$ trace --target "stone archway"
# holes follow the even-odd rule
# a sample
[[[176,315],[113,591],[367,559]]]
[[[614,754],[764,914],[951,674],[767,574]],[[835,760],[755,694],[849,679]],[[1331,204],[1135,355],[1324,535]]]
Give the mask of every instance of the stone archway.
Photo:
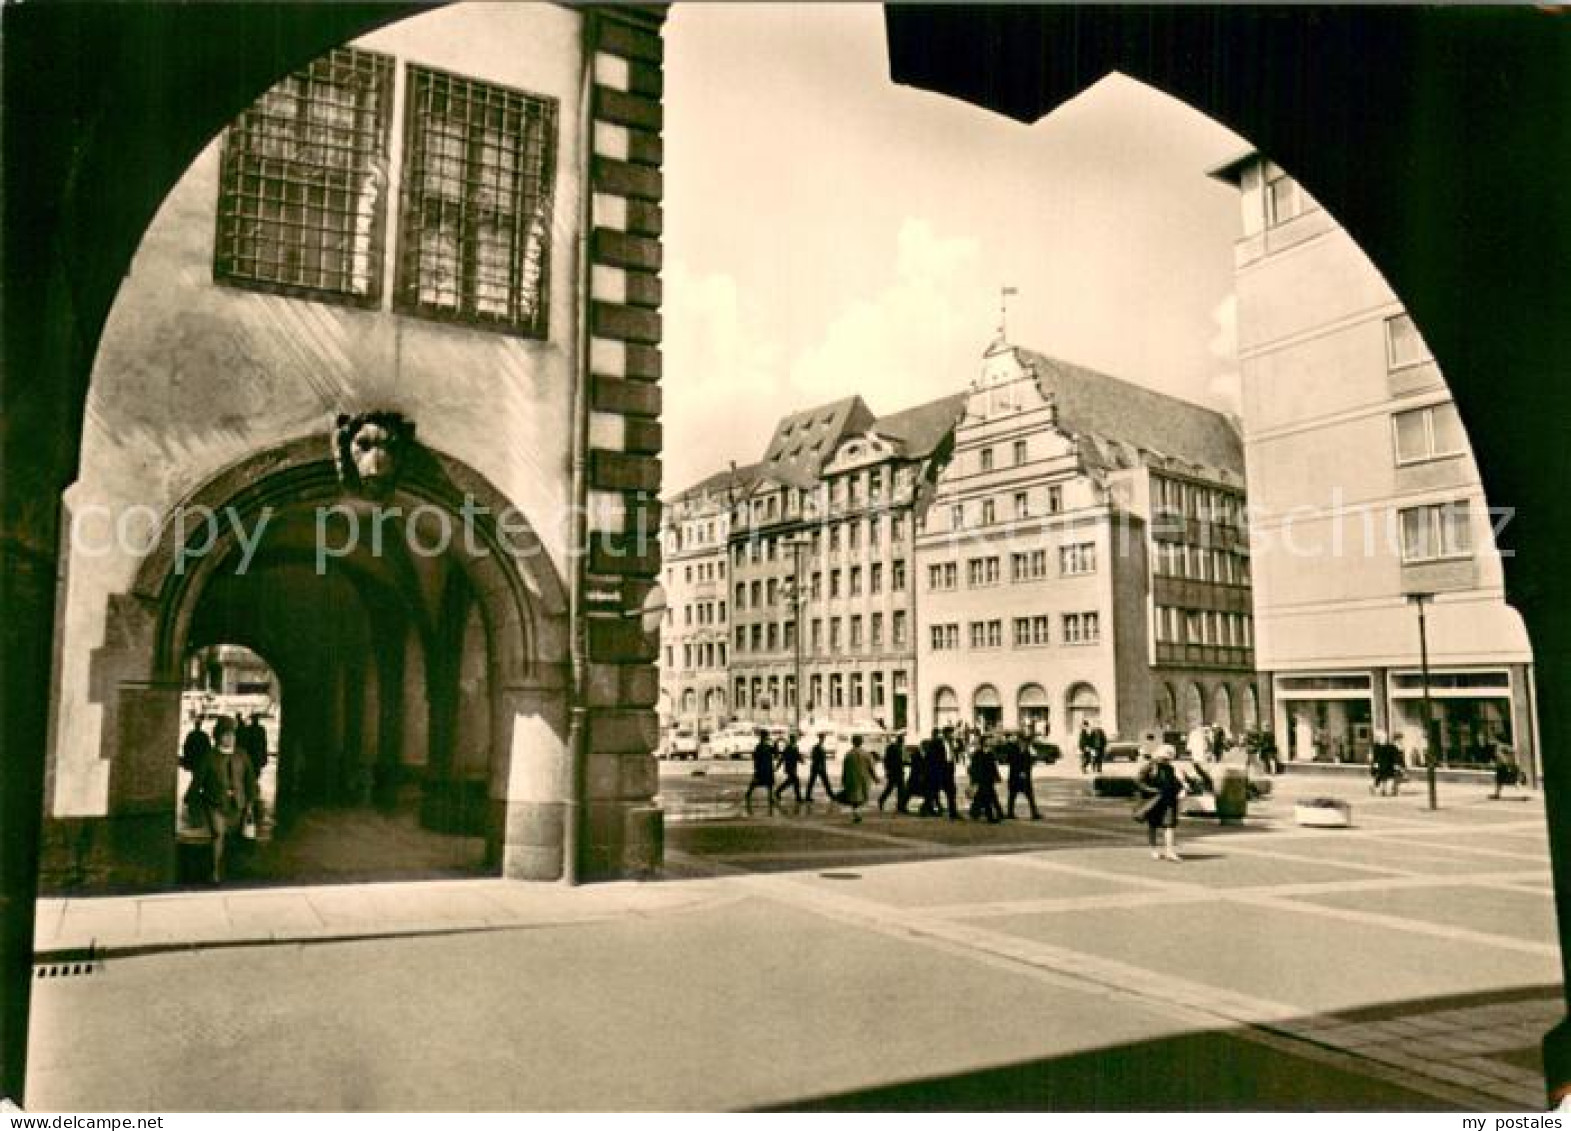
[[[525,522],[494,487],[461,462],[428,448],[411,451],[397,489],[377,503],[346,494],[330,458],[328,436],[317,433],[259,452],[214,477],[172,509],[128,592],[110,597],[105,643],[92,656],[105,690],[101,757],[110,772],[106,814],[86,821],[88,850],[69,859],[45,859],[45,882],[68,873],[92,883],[160,887],[174,877],[172,751],[179,739],[181,662],[191,648],[232,640],[274,657],[291,702],[278,767],[285,813],[323,806],[395,805],[402,787],[417,782],[420,826],[484,842],[473,866],[523,875],[531,869],[507,859],[510,839],[553,824],[550,785],[566,759],[566,601],[561,582]]]

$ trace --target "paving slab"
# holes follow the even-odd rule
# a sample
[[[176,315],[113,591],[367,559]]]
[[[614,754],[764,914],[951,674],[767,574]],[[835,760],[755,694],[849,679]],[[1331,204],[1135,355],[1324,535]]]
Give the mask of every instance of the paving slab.
[[[1383,1002],[1421,1002],[1443,984],[1453,994],[1541,984],[1558,980],[1558,963],[1553,959],[1476,946],[1461,948],[1453,941],[1374,925],[1331,921],[1313,914],[1229,902],[1215,907],[1089,910],[1070,915],[1033,915],[985,920],[987,928],[1111,958],[1157,972],[1294,1005],[1309,1013],[1336,1012]]]
[[[1552,939],[1557,935],[1553,903],[1526,893],[1476,885],[1458,885],[1415,889],[1392,888],[1381,891],[1376,899],[1369,893],[1296,894],[1286,897],[1301,903],[1358,910],[1376,909],[1381,913],[1440,925],[1509,936],[1529,941]]]

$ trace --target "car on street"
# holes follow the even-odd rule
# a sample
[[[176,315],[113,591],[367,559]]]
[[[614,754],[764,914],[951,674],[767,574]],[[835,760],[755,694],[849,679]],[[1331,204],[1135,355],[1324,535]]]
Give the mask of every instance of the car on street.
[[[732,723],[714,733],[709,740],[709,753],[711,758],[745,759],[750,756],[757,744],[757,728],[751,724],[741,723]]]
[[[1061,748],[1042,735],[1028,735],[1016,730],[993,731],[993,738],[1002,740],[1023,741],[1028,743],[1032,752],[1033,762],[1048,765],[1056,763],[1061,757]]]
[[[688,726],[676,726],[668,732],[665,745],[664,756],[671,760],[697,759],[700,748],[700,738],[695,728]]]

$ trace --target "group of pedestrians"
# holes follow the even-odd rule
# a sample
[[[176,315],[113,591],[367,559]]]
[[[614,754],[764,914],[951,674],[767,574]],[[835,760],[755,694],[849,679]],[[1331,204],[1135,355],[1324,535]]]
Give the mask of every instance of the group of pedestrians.
[[[953,728],[936,728],[922,744],[908,748],[903,731],[891,735],[882,755],[882,777],[860,735],[853,736],[843,759],[841,790],[833,790],[827,771],[828,753],[823,735],[818,736],[808,755],[810,771],[805,792],[800,780],[801,754],[796,735],[773,738],[762,730],[752,756],[754,773],[744,796],[744,807],[751,813],[755,791],[762,788],[772,810],[789,789],[797,805],[813,802],[815,788],[821,781],[830,803],[847,806],[854,823],[861,823],[861,808],[870,801],[874,784],[884,784],[876,804],[881,812],[892,799],[896,814],[961,820],[957,774],[965,766],[971,788],[970,818],[994,823],[1014,818],[1021,797],[1026,800],[1032,820],[1042,820],[1032,780],[1033,753],[1028,743],[1012,735],[957,734]],[[1007,782],[1007,809],[999,797],[999,783]],[[921,803],[913,815],[912,802]]]
[[[269,758],[267,734],[258,714],[253,713],[248,722],[239,716],[218,716],[209,736],[198,715],[181,743],[180,764],[192,777],[182,800],[188,825],[211,833],[212,857],[211,879],[215,883],[222,883],[227,839],[234,833],[253,840],[262,817],[259,777]]]

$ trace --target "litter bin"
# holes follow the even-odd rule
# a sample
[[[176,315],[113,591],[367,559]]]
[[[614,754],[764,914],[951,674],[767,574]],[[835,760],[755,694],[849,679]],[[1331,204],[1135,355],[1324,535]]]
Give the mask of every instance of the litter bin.
[[[1240,821],[1247,816],[1248,786],[1248,771],[1242,766],[1223,763],[1215,771],[1213,777],[1214,781],[1216,818],[1221,822]]]

